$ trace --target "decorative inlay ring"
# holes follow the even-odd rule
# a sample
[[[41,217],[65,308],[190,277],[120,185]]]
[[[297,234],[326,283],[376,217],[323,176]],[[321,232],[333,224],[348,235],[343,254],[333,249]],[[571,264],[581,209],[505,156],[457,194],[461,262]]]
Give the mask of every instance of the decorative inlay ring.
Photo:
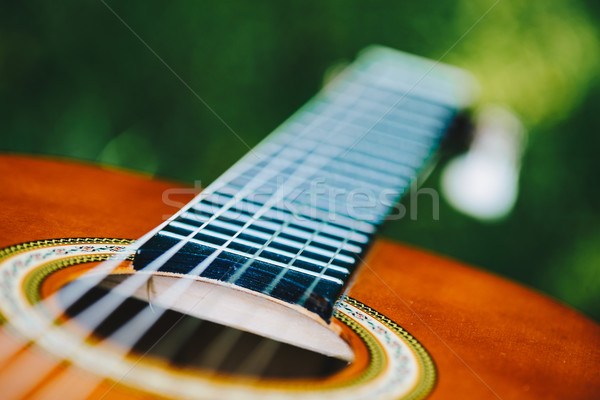
[[[67,349],[71,349],[68,359],[73,363],[92,372],[140,390],[168,397],[195,399],[244,397],[250,399],[318,399],[322,398],[343,400],[362,399],[422,399],[433,389],[436,374],[433,362],[421,344],[400,326],[376,311],[354,299],[346,297],[337,302],[335,318],[350,328],[364,343],[370,357],[366,369],[340,383],[330,384],[327,380],[275,381],[249,382],[234,377],[207,375],[170,370],[150,362],[144,362],[134,365],[137,361],[128,357],[118,357],[103,346],[94,346],[77,337],[75,332],[59,329],[51,329],[47,314],[40,305],[40,287],[46,277],[59,269],[86,262],[100,261],[123,252],[131,241],[123,239],[75,238],[31,242],[0,249],[0,314],[7,325],[29,340],[33,340],[61,360]]]

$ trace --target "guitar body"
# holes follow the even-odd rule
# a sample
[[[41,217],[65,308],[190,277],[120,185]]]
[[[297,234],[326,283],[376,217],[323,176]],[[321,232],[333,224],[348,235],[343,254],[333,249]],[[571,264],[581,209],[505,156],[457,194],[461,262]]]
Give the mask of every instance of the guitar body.
[[[436,367],[423,391],[412,396],[419,399],[429,393],[430,399],[520,399],[524,398],[565,399],[591,399],[600,396],[600,327],[577,312],[549,298],[501,278],[456,262],[384,240],[377,241],[347,295],[351,298],[395,322],[420,343]],[[4,223],[0,235],[0,249],[17,244],[48,239],[83,238],[137,239],[177,210],[171,203],[179,199],[182,205],[191,199],[191,193],[172,191],[167,205],[162,199],[165,191],[175,189],[174,183],[155,180],[138,174],[65,161],[4,155],[0,159],[0,220]],[[61,363],[36,384],[28,387],[28,378],[38,369],[55,362],[54,358],[38,347],[24,347],[19,335],[5,329],[0,331],[0,357],[9,354],[0,368],[0,387],[4,398],[27,396],[31,398],[148,398],[154,392],[140,390]],[[367,364],[368,353],[357,351],[353,365]]]

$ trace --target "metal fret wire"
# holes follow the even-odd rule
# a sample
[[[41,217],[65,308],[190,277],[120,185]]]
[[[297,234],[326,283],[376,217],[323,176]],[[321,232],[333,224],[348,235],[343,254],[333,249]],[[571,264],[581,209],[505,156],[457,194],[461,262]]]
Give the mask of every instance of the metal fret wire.
[[[61,314],[51,311],[55,309],[52,305],[58,302],[58,292],[55,292],[50,295],[39,302],[28,306],[28,311],[16,317],[9,320],[5,321],[3,326],[11,327],[17,331],[22,331],[19,327],[27,327],[28,335],[28,345],[43,341],[54,332],[56,332],[56,324]],[[83,296],[89,291],[89,288],[98,284],[129,256],[133,255],[138,248],[152,237],[166,225],[171,220],[167,220],[143,236],[135,242],[127,245],[121,253],[112,256],[107,260],[81,275],[78,279],[86,278],[87,287],[77,287],[69,286],[69,290],[65,290],[65,286],[59,290],[64,297],[60,302],[66,309],[72,306]],[[20,348],[16,347],[10,352],[6,352],[0,361],[4,361],[10,358],[19,352]],[[38,316],[47,315],[52,312],[52,318],[41,318]]]
[[[187,274],[192,278],[187,278],[177,279],[175,283],[170,285],[168,289],[160,294],[154,301],[159,305],[158,309],[147,306],[130,320],[109,336],[109,338],[114,340],[123,345],[132,347],[141,339],[142,335],[135,335],[141,331],[145,333],[180,297],[174,295],[184,293],[194,282],[193,277],[200,276],[202,267],[200,263]],[[198,306],[202,299],[206,297],[207,293],[188,310],[191,311]],[[284,229],[286,225],[282,225],[280,229]],[[266,244],[261,250],[265,248]]]
[[[276,237],[274,242],[297,249],[302,247],[300,243],[295,241],[279,237]],[[324,256],[332,256],[335,252],[311,245],[306,249],[309,251]],[[271,235],[247,228],[246,233],[268,241]],[[233,243],[238,243],[250,247],[259,248],[261,244],[243,239],[238,239]],[[205,229],[203,233],[207,235],[222,239],[226,239],[227,235],[211,231]],[[173,222],[172,225],[179,228],[187,230],[192,230],[194,226],[177,222]],[[235,225],[226,222],[216,221],[215,226],[227,229],[232,227],[235,228]],[[285,256],[294,255],[286,250],[275,248],[271,248],[268,250]],[[356,260],[350,256],[341,254],[338,261],[353,263]],[[174,235],[170,237],[175,237],[178,235]],[[168,237],[170,235],[165,233]]]
[[[237,233],[214,252],[206,259],[197,266],[194,270],[198,269],[199,271],[198,275],[202,273],[207,266],[226,248],[232,241],[234,239],[243,231],[255,220],[259,218],[263,214],[267,207],[276,204],[280,199],[278,198],[282,195],[282,191],[280,191],[274,195],[275,201],[272,200],[264,205],[253,217],[250,221],[246,222],[242,228]],[[209,220],[202,224],[197,231],[201,231],[205,227],[211,222],[211,218]],[[233,205],[231,201],[222,207],[220,211],[228,209]],[[244,267],[235,274],[236,278],[240,276],[247,267]],[[242,197],[239,193],[235,202],[235,205]],[[314,156],[305,159],[305,163],[309,163],[306,160],[311,160]],[[253,255],[250,259],[252,261],[256,259]],[[150,269],[148,265],[144,270]],[[310,243],[310,238],[306,243],[306,244]],[[212,220],[216,219],[214,215]],[[247,187],[252,185],[249,183]],[[188,237],[192,235],[193,231]],[[326,270],[327,266],[323,269]],[[321,165],[325,165],[322,162]],[[296,171],[299,169],[297,167]],[[293,175],[294,177],[297,173]],[[330,260],[329,265],[332,260]],[[236,279],[232,281],[235,282]],[[328,161],[333,160],[329,159]]]
[[[314,289],[320,280],[324,277],[327,270],[335,258],[335,255],[330,258],[330,259],[326,266],[322,269],[320,273],[315,279],[311,285],[307,289],[303,295],[301,303],[303,304]],[[280,274],[275,278],[275,282],[279,281],[288,270],[282,270]],[[271,292],[274,286],[272,281],[267,290],[263,291],[263,293],[268,294]],[[298,257],[294,257],[288,264],[288,265],[292,263]],[[235,279],[226,281],[229,283],[235,283]],[[337,158],[338,154],[329,160],[332,161]],[[235,275],[241,276],[241,270]],[[315,231],[312,236],[315,236],[319,232]],[[304,244],[307,245],[310,243],[310,239]],[[327,223],[324,220],[322,223],[323,224]],[[353,228],[352,231],[356,231]],[[346,239],[343,241],[347,241],[347,237]],[[298,254],[302,251],[301,249]],[[392,107],[390,110],[394,109]],[[338,251],[339,254],[339,248]]]
[[[320,273],[307,288],[303,294],[298,302],[299,305],[304,306],[306,302],[310,296],[316,288],[321,279],[322,279],[326,276],[325,274],[328,268],[330,268],[331,262],[335,256],[334,255],[326,267],[324,267]],[[336,252],[336,255],[341,250],[341,246]],[[347,242],[347,237],[344,242]]]
[[[139,331],[142,324],[148,328],[157,321],[159,316],[152,311],[150,307],[146,307],[142,312],[112,335],[111,338],[117,338],[132,346],[139,340],[131,331],[136,329]],[[247,260],[245,264],[226,282],[234,283],[253,262],[268,245],[292,222],[294,215],[287,219],[267,242],[263,244],[257,253]],[[168,308],[176,299],[169,300],[172,294],[183,292],[192,283],[192,279],[183,279],[174,284],[155,301],[163,306]],[[208,265],[214,261],[217,251],[222,250],[232,242],[228,241],[199,264],[186,274],[192,277],[200,275]],[[260,213],[260,209],[237,233],[234,238],[245,229],[255,220]],[[283,269],[278,278],[282,278],[287,270]],[[310,243],[313,237],[306,241],[304,247]],[[316,236],[320,230],[313,231],[313,236]],[[321,225],[325,225],[327,221],[323,221]],[[321,272],[321,274],[328,268],[326,267]],[[345,239],[346,242],[350,236],[347,236]],[[299,256],[301,249],[295,257]],[[146,271],[146,267],[142,270]],[[296,170],[298,172],[299,166]]]
[[[328,267],[325,267],[321,272],[320,276],[317,277],[306,290],[299,302],[299,305],[304,305],[306,301],[315,289],[319,281],[323,278]],[[370,127],[369,133],[376,126],[379,121],[378,121]],[[391,113],[394,108],[393,106],[385,113],[387,114]],[[331,258],[328,264],[331,264],[335,258],[335,255],[331,257]],[[341,250],[342,246],[338,248],[337,254]]]
[[[236,238],[233,243],[242,245],[258,249],[262,246],[258,243],[243,239]],[[288,257],[293,257],[297,254],[275,247],[270,247],[268,250],[273,253]],[[312,246],[307,250],[325,257],[330,257],[335,253],[323,250],[317,247]],[[226,240],[229,236],[217,232],[209,231],[205,229],[203,233],[210,237],[214,237],[219,239]],[[354,258],[344,255],[339,255],[341,256],[337,259],[342,262],[352,263],[356,261]],[[243,251],[232,249],[231,253],[247,257],[256,253],[247,253]],[[184,227],[179,222],[175,222],[172,224],[178,224],[175,226],[188,230],[192,230],[194,226],[188,225]],[[180,235],[166,233],[163,235],[176,238]],[[301,257],[301,260],[310,262],[312,260],[306,257]],[[206,242],[206,246],[211,247],[217,246],[215,244]],[[295,248],[301,248],[300,243],[297,247],[295,242],[293,242]],[[200,240],[196,240],[198,244],[203,244],[204,242]],[[279,242],[282,238],[275,237],[274,239],[281,239],[277,241]],[[317,264],[322,261],[316,260]]]
[[[184,293],[190,287],[194,280],[189,277],[184,279],[179,279],[164,292],[155,299],[155,302],[160,305],[160,309],[152,308],[147,306],[133,318],[110,335],[109,338],[116,341],[125,346],[121,351],[124,357],[127,353],[127,347],[131,348],[140,340],[143,335],[139,335],[139,332],[145,332],[157,322],[160,318],[179,298],[172,295]],[[291,221],[290,220],[280,226],[279,230],[259,249],[257,255],[265,249],[269,244]],[[238,337],[235,337],[229,344],[226,351],[221,352],[221,359],[225,359],[226,356],[235,343]],[[200,275],[200,263],[194,269],[188,273],[192,278]],[[207,293],[192,306],[187,312],[191,311],[198,306]],[[251,263],[250,258],[246,263]],[[214,364],[220,364],[216,360]],[[215,369],[220,365],[214,365]]]
[[[190,278],[187,279],[180,279],[174,284],[173,284],[154,301],[161,305],[161,312],[154,311],[150,306],[147,306],[133,318],[108,337],[114,340],[118,340],[127,347],[133,347],[137,341],[139,341],[147,329],[157,322],[160,317],[166,310],[171,305],[179,298],[171,295],[183,293],[193,282]],[[217,256],[217,252],[221,251],[229,245],[232,241],[228,241],[185,275],[192,277],[199,276],[207,266],[211,264]],[[291,223],[293,218],[289,218],[269,240],[259,250],[258,256],[270,243],[282,231]],[[228,280],[232,283],[252,264],[256,257],[247,260],[246,264],[232,276],[235,278]],[[260,209],[234,236],[234,238],[247,228],[260,212]],[[123,357],[126,353],[125,347],[123,348]],[[135,335],[136,332],[142,332],[142,334]],[[269,204],[270,203],[266,203],[261,210]],[[148,271],[146,266],[142,271]],[[296,170],[300,170],[301,164]]]
[[[271,206],[277,204],[282,198],[283,189],[279,189],[270,200],[265,203],[265,206],[261,207],[258,212],[255,213],[252,219],[245,223],[241,230],[232,237],[234,239],[255,220],[264,214],[263,210],[267,205],[270,209]],[[240,276],[246,271],[251,263],[241,267],[232,278],[225,281],[228,283],[235,283]],[[231,239],[218,248],[217,251],[212,253],[207,260],[213,261],[231,242]],[[305,172],[298,167],[297,166],[293,176],[300,175],[299,181],[303,181],[310,176],[302,176],[302,172]],[[325,162],[322,158],[320,161],[321,167],[336,156],[337,154]],[[306,160],[314,159],[314,154],[310,153]],[[254,256],[249,255],[251,260],[255,260]],[[203,263],[209,264],[204,259]],[[290,221],[293,218],[289,218]]]
[[[125,299],[130,296],[150,278],[152,274],[133,274],[115,287],[106,295],[78,315],[78,320],[87,319],[85,334],[81,335],[77,340],[72,340],[65,343],[61,342],[62,345],[68,345],[64,349],[63,353],[66,359],[70,358],[76,351],[103,321],[122,304]],[[255,180],[247,183],[243,191],[224,206],[207,221],[144,268],[144,272],[152,272],[157,270],[203,228],[230,208],[246,195],[256,188]],[[159,227],[163,227],[191,208],[195,204],[214,192],[219,183],[217,181],[209,186],[195,199]],[[49,341],[52,346],[53,335],[60,337],[60,331],[58,326],[53,326],[49,329],[45,329],[42,335],[33,341]],[[216,257],[217,250],[209,257],[195,267],[199,271],[203,271]],[[234,175],[248,156],[244,156],[240,162],[229,169],[222,177],[224,178]],[[112,271],[104,271],[97,266],[93,270],[100,270],[103,276],[100,280],[107,276]],[[142,237],[147,240],[157,229]],[[262,143],[278,132],[280,128],[264,139]],[[72,319],[63,325],[75,324]],[[262,212],[267,211],[266,203]],[[246,227],[242,227],[238,233],[242,232]],[[266,168],[270,166],[270,162],[264,169],[269,172]],[[285,153],[285,149],[282,149],[281,155]],[[75,303],[73,300],[73,304],[66,305],[67,308]],[[80,331],[82,327],[78,325],[77,327]],[[330,85],[334,84],[338,81],[333,81]],[[260,173],[256,178],[261,178]],[[343,78],[339,76],[338,80]]]
[[[320,279],[322,279],[331,263],[335,258],[335,253],[326,266],[322,269],[320,273],[306,290],[300,300],[299,304],[303,305],[317,285]],[[253,263],[256,258],[249,258],[242,268],[241,268],[229,279],[225,282],[231,283],[235,283],[247,268]],[[268,295],[283,277],[287,273],[288,269],[283,269],[262,293]],[[327,220],[323,220],[319,229],[314,231],[310,238],[305,243],[303,247],[304,248],[309,245],[315,236],[321,231],[323,226],[327,224]],[[226,355],[232,350],[238,337],[230,342],[227,350],[223,352],[220,358],[221,360],[225,359]],[[298,251],[295,257],[288,262],[289,267],[304,249]],[[272,238],[262,246],[260,252],[265,249],[273,238]],[[289,224],[294,215],[285,222],[285,227]],[[343,246],[339,246],[336,252],[336,254],[340,252]],[[347,242],[350,236],[349,235],[344,239],[344,243]],[[248,363],[252,357],[249,356],[245,363]],[[270,355],[274,354],[274,350],[272,348]],[[330,160],[331,161],[339,155],[337,155]],[[281,229],[276,234],[278,235],[281,231]],[[276,342],[275,346],[280,345]],[[263,360],[265,364],[268,362]],[[262,344],[265,340],[263,338]]]
[[[196,203],[202,200],[202,197],[206,197],[206,196],[211,194],[212,191],[208,190],[210,188],[207,188],[203,194],[205,196],[198,196],[198,200],[196,200],[192,202],[185,207],[179,212],[170,219],[164,224],[161,226],[165,226],[169,223],[177,218],[177,217],[190,208]],[[206,226],[220,214],[215,214],[215,217],[211,219],[199,227],[196,231],[189,234],[185,241],[190,240],[188,239],[192,237]],[[175,245],[168,252],[165,256],[165,257],[158,257],[160,258],[154,261],[162,260],[162,258],[166,259],[168,254],[172,253],[173,254],[181,248],[183,246],[179,246]],[[230,203],[221,209],[224,210],[228,210],[232,205],[237,203],[237,202],[241,197],[242,196],[238,196],[235,202],[236,203]],[[197,267],[197,268],[202,269],[202,264],[204,263],[200,263]],[[146,271],[151,270],[155,270],[152,268],[148,268],[148,265],[145,269]],[[249,183],[245,186],[247,187],[251,187],[253,186]],[[233,166],[231,170],[235,170]],[[227,177],[227,173],[223,175]],[[305,242],[309,244],[310,241]],[[243,226],[242,230],[245,229]],[[150,236],[151,235],[147,235],[146,237]],[[275,133],[278,131],[274,132]],[[238,165],[240,164],[235,164]]]
[[[278,285],[280,281],[289,270],[292,266],[293,262],[297,260],[300,255],[317,235],[322,231],[323,227],[328,221],[321,221],[319,228],[315,230],[302,247],[292,259],[287,263],[286,267],[282,269],[278,275],[274,278],[266,289],[262,291],[263,294],[270,295],[274,288]],[[323,271],[327,269],[327,266],[323,266]],[[350,271],[346,269],[346,270],[349,275]],[[231,282],[235,284],[235,279]],[[342,280],[341,285],[345,284]]]
[[[144,311],[144,315],[138,314],[135,319],[130,322],[128,329],[121,328],[118,333],[111,335],[111,338],[115,339],[128,340],[128,345],[133,346],[140,338],[135,338],[132,331],[139,328],[143,320],[144,322],[142,330],[150,327],[158,320],[158,316],[152,312],[150,308],[146,307]],[[245,263],[226,283],[234,283],[241,277],[244,272],[282,231],[291,223],[295,215],[293,215],[280,225],[279,229],[268,239],[252,257],[248,259]],[[173,303],[167,300],[171,293],[180,293],[186,290],[192,283],[192,279],[182,279],[179,281],[187,281],[174,283],[164,294],[155,301],[165,308],[161,315]],[[328,223],[322,220],[320,229],[315,230],[311,236],[305,243],[303,247],[288,263],[288,268],[299,255],[303,249],[307,247],[314,237],[322,231],[322,227]],[[282,269],[282,270],[263,293],[268,295],[289,269]],[[329,266],[325,266],[309,288],[305,292],[306,298],[303,297],[303,302],[309,297],[310,291],[317,283]],[[220,360],[224,360],[235,344],[239,335],[229,342],[226,350],[221,352]],[[199,264],[191,271],[186,274],[194,277],[198,276],[203,272],[201,266],[207,261],[205,260]],[[339,247],[335,253],[339,253],[343,247]],[[329,265],[335,256],[334,254],[327,265]],[[271,348],[271,354],[274,354],[275,348]],[[349,235],[344,240],[344,242],[348,241]],[[160,299],[165,296],[165,301]],[[276,341],[275,346],[280,345]],[[248,359],[253,358],[249,355]]]
[[[128,297],[134,294],[137,289],[147,281],[148,277],[144,274],[133,274],[113,288],[110,292],[78,314],[78,319],[87,322],[87,326],[93,327],[90,333],[103,321]],[[243,190],[236,195],[204,223],[143,268],[144,272],[153,272],[158,270],[198,233],[225,211],[229,209],[259,186],[263,175],[274,176],[278,173],[274,170],[269,170],[270,162],[260,173],[247,183]],[[198,265],[199,274],[218,257],[229,244],[251,224],[253,220],[259,218],[278,201],[282,191],[278,191],[273,198],[259,209],[254,215],[252,219],[245,223],[239,231]],[[213,194],[216,184],[210,185],[206,190],[211,189],[208,194]],[[281,158],[287,153],[284,147],[281,152]],[[73,324],[73,321],[68,321]]]
[[[327,159],[328,162],[335,160],[336,156],[335,156],[332,158]],[[324,267],[327,268],[330,263],[331,265],[331,261],[333,261],[333,259]],[[252,257],[252,255],[248,254],[247,257]],[[238,252],[234,253],[237,254],[241,254]],[[288,180],[293,180],[290,178],[288,178]],[[309,240],[310,241],[305,244],[307,244],[311,241]],[[318,233],[318,231],[314,232],[317,233]],[[302,251],[303,249],[299,250]],[[354,231],[356,230],[351,230]],[[308,163],[307,161],[306,163]],[[314,234],[313,236],[315,236]]]
[[[294,257],[288,263],[285,270],[283,269],[262,293],[268,295],[271,293],[274,288],[287,272],[292,263],[296,260],[302,251],[309,245],[313,238],[319,234],[327,223],[327,221],[323,220],[319,229],[315,230],[312,235]],[[312,293],[321,279],[327,277],[326,273],[329,268],[331,268],[331,264],[335,258],[336,255],[341,251],[343,244],[342,244],[331,258],[328,263],[324,265],[309,287],[306,289],[299,302],[300,305],[303,305]],[[241,276],[244,271],[241,268],[232,279],[227,280],[227,283],[231,283],[235,284],[236,280]],[[356,232],[356,228],[352,227],[349,231],[349,235],[344,238],[344,243],[348,241],[350,234]],[[339,152],[328,161],[330,162],[334,161],[344,149],[342,147]],[[254,259],[249,259],[250,265]]]
[[[292,180],[289,178],[288,178],[288,179]]]
[[[99,264],[79,277],[80,281],[85,279],[86,285],[77,286],[69,285],[60,289],[60,292],[62,297],[61,302],[66,309],[72,306],[92,287],[98,284],[105,278],[121,263],[127,258],[132,255],[145,243],[182,214],[213,191],[218,182],[209,186],[193,200],[164,222],[131,244],[126,246],[124,250],[119,254],[111,256],[110,259]],[[31,343],[41,340],[43,335],[48,335],[55,322],[49,319],[30,318],[34,315],[45,315],[48,311],[53,309],[50,304],[57,302],[58,292],[55,292],[43,300],[31,306],[32,312],[15,319],[6,322],[7,325],[25,325],[30,327],[32,322],[36,324],[37,328],[35,332],[30,332]],[[226,171],[221,178],[226,178],[231,175],[235,177],[236,173],[237,163]],[[240,163],[246,161],[250,156],[250,152],[240,159]],[[278,131],[274,131],[260,142],[265,142]],[[195,235],[195,233],[190,233],[190,237]],[[59,318],[58,313],[53,318]]]
[[[298,213],[306,218],[329,219],[334,213],[336,218],[334,226],[342,226],[345,228],[350,228],[355,227],[360,231],[364,233],[372,233],[374,230],[373,221],[369,219],[359,220],[349,215],[343,211],[343,207],[347,205],[346,201],[335,198],[319,196],[315,202],[306,201],[305,197],[296,196],[298,197],[291,199],[286,199],[288,204],[299,207]],[[330,183],[329,187],[339,190],[351,190],[358,187],[361,187],[375,191],[380,191],[385,186],[373,184],[365,184],[361,181],[348,177],[344,179],[338,179],[338,174],[332,174],[330,179],[328,176],[327,182]],[[407,184],[409,177],[401,176],[395,186],[403,186]],[[317,175],[314,178],[324,184],[325,178]],[[273,187],[276,185],[270,182],[265,182],[264,187]],[[274,207],[279,211],[286,213],[287,211],[280,208]],[[342,181],[350,182],[350,184],[343,184]],[[290,182],[295,179],[289,178]],[[315,173],[320,171],[313,170]],[[305,181],[300,184],[306,184]]]
[[[130,245],[121,253],[98,265],[81,276],[77,279],[86,278],[87,285],[82,285],[78,287],[71,285],[61,288],[62,303],[66,310],[70,307],[92,287],[98,284],[107,276],[125,259],[133,254],[141,246],[167,225],[213,191],[218,182],[209,186],[193,200],[166,221]],[[7,322],[7,325],[16,326],[18,331],[20,326],[26,326],[29,330],[30,343],[48,341],[59,332],[53,319],[43,319],[36,316],[47,315],[48,311],[53,309],[49,304],[56,301],[57,292],[42,301],[31,306],[32,312]],[[250,154],[246,154],[239,163],[234,165],[223,174],[222,178],[234,176],[241,163],[246,163]],[[286,125],[282,126],[263,139],[259,145],[266,143]],[[74,351],[83,341],[68,341]],[[327,89],[341,80],[342,76],[328,84]],[[175,253],[180,246],[175,245],[167,251]],[[97,323],[87,334],[92,334],[94,328],[102,321],[97,319]],[[192,232],[183,242],[194,236],[198,232]],[[114,311],[121,303],[109,308]],[[36,325],[35,331],[31,331],[32,323]],[[59,318],[60,314],[55,314],[53,318]],[[115,291],[110,291],[114,298]],[[163,259],[156,259],[157,263]],[[139,282],[140,286],[145,282]]]
[[[301,211],[295,212],[306,220],[328,219],[334,212],[338,218],[343,221],[332,222],[327,228],[326,232],[335,235],[341,228],[343,232],[350,227],[356,227],[361,233],[356,235],[353,240],[360,242],[364,241],[366,237],[360,235],[374,233],[374,228],[372,223],[361,221],[340,212],[323,207],[310,207],[312,204],[295,199],[289,199],[290,203],[294,203],[303,207]],[[264,217],[274,220],[280,219],[278,215],[285,214],[291,214],[291,210],[274,205],[273,209],[266,213]],[[250,210],[259,207],[260,202],[244,199],[241,203]],[[206,214],[210,212],[210,205],[200,204],[195,207],[196,211]],[[195,213],[193,214],[184,214],[181,218],[193,221],[197,215],[197,220],[207,218]],[[232,211],[230,220],[241,214],[247,214],[252,211],[246,210],[240,210],[237,215]],[[221,205],[217,197],[212,197],[209,202]],[[306,212],[306,208],[315,213]],[[347,225],[341,222],[346,220]],[[296,179],[290,179],[291,182]],[[169,226],[175,226],[174,223]]]
[[[228,247],[231,242],[256,220],[260,218],[265,212],[284,199],[290,190],[282,186],[253,216],[251,220],[247,221],[237,233],[235,234],[207,258],[199,264],[204,266],[200,273],[207,267]],[[303,169],[301,169],[302,164],[297,166],[294,172],[293,176],[299,178],[300,181],[309,177]],[[240,276],[248,267],[242,266],[236,273],[234,276]],[[308,153],[307,162],[315,157],[315,153]],[[318,164],[320,160],[321,167],[327,164],[322,159],[317,161]],[[235,281],[228,280],[227,283],[235,283]],[[293,189],[300,185],[297,185],[291,188]]]

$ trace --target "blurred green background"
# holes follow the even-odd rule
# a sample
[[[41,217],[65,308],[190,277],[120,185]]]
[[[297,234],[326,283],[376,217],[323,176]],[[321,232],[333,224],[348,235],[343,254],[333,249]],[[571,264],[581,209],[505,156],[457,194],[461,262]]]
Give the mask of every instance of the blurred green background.
[[[443,253],[520,281],[563,300],[596,319],[600,319],[600,156],[600,83],[596,76],[600,68],[600,3],[595,0],[497,1],[488,0],[362,1],[178,1],[161,2],[105,0],[120,17],[252,147],[320,88],[327,67],[353,58],[359,50],[373,42],[436,59],[448,52],[443,61],[465,67],[476,75],[482,85],[482,100],[507,104],[521,116],[530,134],[520,182],[521,195],[511,216],[497,223],[482,223],[461,215],[442,202],[439,221],[434,221],[426,206],[420,208],[417,222],[408,219],[387,223],[382,231],[385,236]],[[52,2],[4,2],[0,16],[0,114],[3,151],[57,155],[117,165],[183,181],[209,183],[248,150],[100,0]],[[440,174],[437,169],[424,185],[437,188]]]

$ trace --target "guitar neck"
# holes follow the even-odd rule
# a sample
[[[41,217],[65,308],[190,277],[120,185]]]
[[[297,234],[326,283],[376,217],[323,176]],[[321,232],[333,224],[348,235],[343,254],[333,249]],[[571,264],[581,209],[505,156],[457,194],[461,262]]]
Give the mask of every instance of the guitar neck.
[[[327,321],[331,318],[334,304],[355,272],[377,228],[432,155],[457,113],[467,103],[465,77],[459,70],[385,49],[375,48],[366,52],[310,101],[172,218],[168,224],[137,251],[134,268],[192,275],[234,285],[305,308]]]

